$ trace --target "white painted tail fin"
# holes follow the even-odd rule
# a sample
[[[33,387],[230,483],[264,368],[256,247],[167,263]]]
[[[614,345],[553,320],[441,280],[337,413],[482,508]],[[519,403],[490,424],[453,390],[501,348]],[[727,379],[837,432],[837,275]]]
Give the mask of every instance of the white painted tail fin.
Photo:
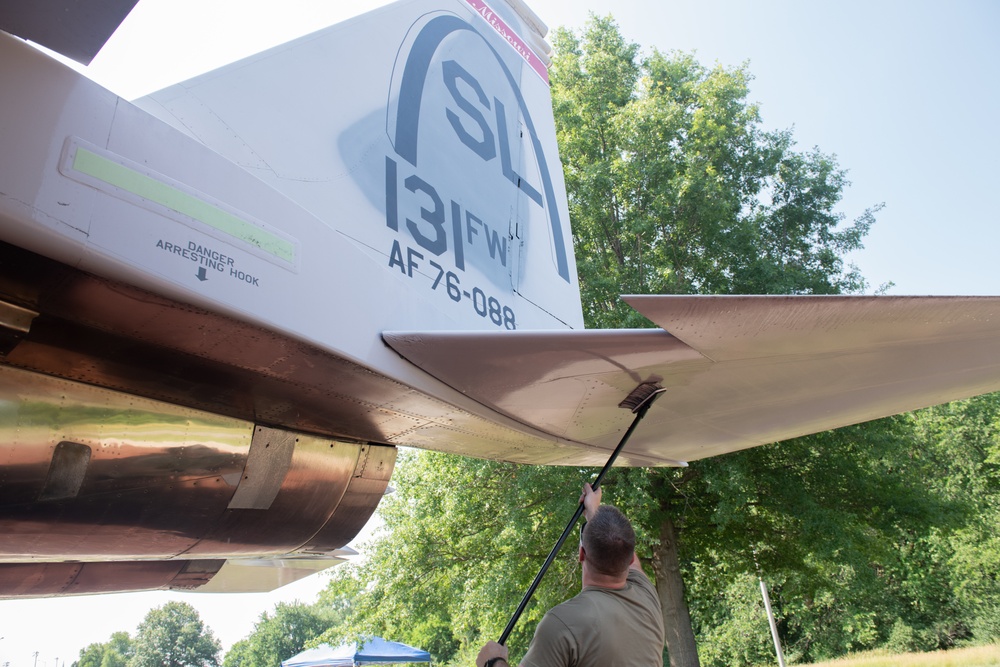
[[[556,144],[548,81],[544,24],[519,2],[519,10],[497,0],[490,7],[480,0],[405,0],[233,64],[139,100],[137,104],[235,162],[299,204],[375,260],[381,271],[395,273],[404,289],[412,289],[440,309],[442,315],[466,328],[578,328],[582,321],[564,185]]]

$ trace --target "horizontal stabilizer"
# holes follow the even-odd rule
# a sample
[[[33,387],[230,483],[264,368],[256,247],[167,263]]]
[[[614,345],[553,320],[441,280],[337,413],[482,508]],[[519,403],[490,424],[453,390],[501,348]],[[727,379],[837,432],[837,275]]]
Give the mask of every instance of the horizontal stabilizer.
[[[657,401],[625,450],[634,460],[647,459],[669,465],[792,438],[1000,389],[1000,297],[778,297],[632,296],[624,299],[663,329],[536,332],[385,333],[383,337],[401,356],[468,396],[523,423],[562,438],[612,449],[632,417],[618,405],[639,382],[657,382],[669,390]]]

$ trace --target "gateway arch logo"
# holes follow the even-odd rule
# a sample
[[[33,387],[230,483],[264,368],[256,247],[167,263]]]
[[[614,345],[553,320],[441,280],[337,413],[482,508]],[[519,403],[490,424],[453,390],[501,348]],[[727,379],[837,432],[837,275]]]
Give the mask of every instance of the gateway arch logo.
[[[414,23],[400,49],[392,77],[386,129],[395,154],[386,156],[386,223],[393,230],[407,229],[421,250],[437,258],[452,254],[456,268],[465,272],[467,263],[486,272],[510,271],[507,238],[510,221],[547,220],[547,235],[558,275],[569,284],[570,272],[564,230],[546,156],[517,76],[536,76],[536,72],[507,63],[520,61],[524,52],[537,59],[511,31],[487,9],[479,11],[514,48],[500,45],[503,55],[492,43],[497,37],[483,34],[457,15],[445,12],[429,13]],[[418,220],[399,215],[401,196],[420,200]],[[546,87],[544,102],[550,104]]]

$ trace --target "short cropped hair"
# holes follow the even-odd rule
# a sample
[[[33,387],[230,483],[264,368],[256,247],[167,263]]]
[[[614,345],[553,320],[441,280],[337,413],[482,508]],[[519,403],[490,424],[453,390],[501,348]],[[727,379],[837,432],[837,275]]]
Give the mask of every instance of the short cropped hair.
[[[581,543],[585,551],[586,562],[597,572],[617,577],[626,573],[632,561],[636,540],[634,529],[625,515],[614,506],[601,505],[591,520],[586,523],[583,531]]]

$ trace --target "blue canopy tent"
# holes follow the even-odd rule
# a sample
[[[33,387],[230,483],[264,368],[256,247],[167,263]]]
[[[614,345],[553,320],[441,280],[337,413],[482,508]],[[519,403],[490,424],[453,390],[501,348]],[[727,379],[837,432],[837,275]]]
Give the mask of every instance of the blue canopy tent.
[[[390,641],[377,637],[373,637],[364,643],[360,648],[354,643],[345,644],[335,648],[325,644],[313,649],[306,650],[282,662],[282,667],[353,667],[359,665],[408,663],[413,662],[431,663],[429,652],[400,643]]]

